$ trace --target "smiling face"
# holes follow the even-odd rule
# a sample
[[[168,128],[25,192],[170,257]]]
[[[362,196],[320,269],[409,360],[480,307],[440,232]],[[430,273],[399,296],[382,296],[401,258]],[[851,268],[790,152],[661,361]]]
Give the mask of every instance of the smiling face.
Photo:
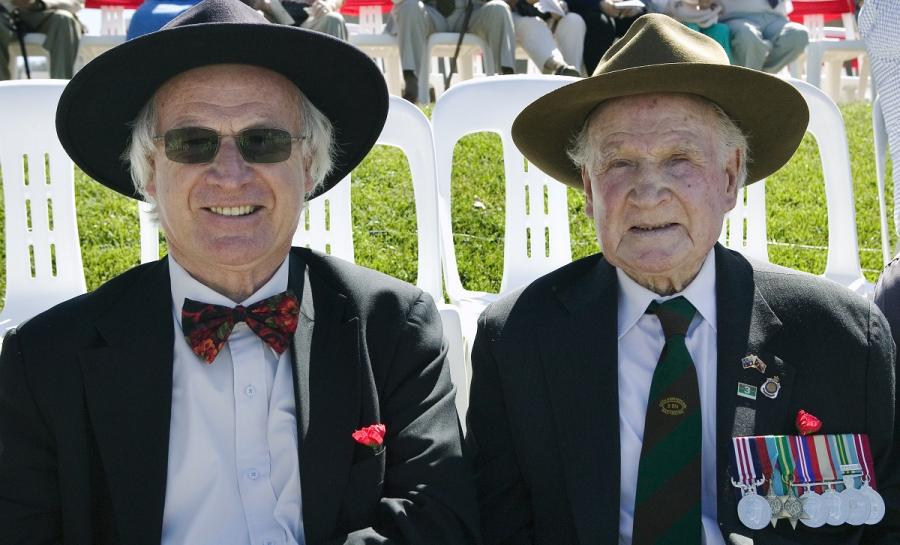
[[[604,103],[590,116],[589,143],[593,151],[592,161],[582,169],[587,214],[593,217],[602,249],[607,260],[641,285],[661,294],[679,292],[693,280],[719,236],[725,214],[735,206],[742,152],[722,144],[717,115],[711,104],[697,97],[672,94],[650,94],[614,99]]]
[[[145,189],[156,201],[160,225],[165,232],[170,253],[196,279],[233,298],[248,295],[268,280],[287,255],[304,201],[304,194],[312,185],[308,172],[308,164],[295,140],[289,160],[277,163],[249,163],[241,156],[234,138],[221,138],[218,153],[211,162],[203,164],[185,164],[172,161],[166,157],[162,141],[158,141],[152,161],[153,171]],[[166,82],[154,97],[157,114],[156,136],[174,128],[201,127],[212,129],[221,134],[234,134],[249,128],[280,128],[297,135],[303,132],[298,89],[283,76],[262,68],[240,65],[213,65],[187,71]]]

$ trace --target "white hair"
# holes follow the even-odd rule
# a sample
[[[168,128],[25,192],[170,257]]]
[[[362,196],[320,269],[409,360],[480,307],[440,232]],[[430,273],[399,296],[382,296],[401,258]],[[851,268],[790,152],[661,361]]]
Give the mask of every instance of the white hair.
[[[724,158],[729,151],[740,150],[742,159],[737,175],[738,187],[743,187],[747,178],[747,165],[750,160],[748,142],[743,132],[721,107],[705,98],[694,95],[687,95],[712,108],[716,117],[717,122],[715,128],[719,137],[720,149]],[[593,166],[595,150],[590,141],[590,122],[596,110],[586,117],[586,119],[582,127],[572,139],[570,147],[566,151],[568,157],[579,169]]]
[[[308,100],[302,92],[298,90],[301,121],[305,128],[304,137],[298,142],[301,154],[308,159],[308,164],[304,164],[304,168],[308,167],[308,173],[314,183],[313,192],[319,187],[332,169],[335,154],[334,129],[330,120]],[[157,113],[154,95],[140,111],[131,125],[132,129],[130,141],[122,157],[129,165],[132,181],[137,192],[148,202],[154,205],[155,213],[155,200],[146,192],[146,187],[152,176],[154,168],[152,158],[155,151],[155,144]]]

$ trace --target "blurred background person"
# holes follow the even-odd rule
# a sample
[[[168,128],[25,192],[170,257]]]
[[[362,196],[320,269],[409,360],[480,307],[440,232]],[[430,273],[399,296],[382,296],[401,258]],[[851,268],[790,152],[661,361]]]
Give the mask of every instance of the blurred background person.
[[[731,42],[734,64],[771,73],[776,73],[802,54],[809,40],[807,28],[801,24],[788,21],[785,0],[719,0],[723,9],[718,19],[729,26],[731,34]]]
[[[474,34],[484,40],[500,73],[513,73],[515,64],[515,38],[512,16],[505,0],[472,0],[472,13],[464,30],[466,0],[394,0],[394,5],[385,31],[398,37],[404,81],[403,98],[412,102],[423,100],[427,101],[427,97],[418,97],[418,76],[421,63],[430,61],[425,55],[429,35],[438,32],[465,32]]]
[[[581,76],[585,46],[586,26],[585,20],[576,13],[570,12],[565,2],[554,0],[508,0],[511,9],[517,41],[526,52],[531,60],[546,74]]]
[[[83,28],[76,14],[83,6],[83,0],[4,0],[0,3],[2,15],[0,19],[0,80],[9,80],[12,76],[9,71],[9,46],[18,39],[13,24],[17,26],[25,33],[42,33],[47,36],[42,46],[49,52],[49,74],[52,79],[71,79],[80,38]]]
[[[734,61],[731,46],[730,31],[727,25],[718,22],[719,16],[722,10],[721,4],[712,0],[649,0],[647,5],[648,11],[666,14],[692,29],[708,36],[720,44],[728,56],[729,60],[733,65]]]
[[[616,39],[622,37],[637,17],[644,13],[644,9],[633,7],[617,7],[615,3],[609,0],[568,0],[569,10],[583,18],[586,25],[586,32],[584,38],[584,50],[583,55],[586,74],[592,74],[603,55]]]

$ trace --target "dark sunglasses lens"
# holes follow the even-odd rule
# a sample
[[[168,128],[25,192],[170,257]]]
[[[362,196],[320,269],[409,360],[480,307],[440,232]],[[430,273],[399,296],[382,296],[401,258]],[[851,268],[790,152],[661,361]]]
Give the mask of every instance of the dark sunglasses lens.
[[[262,128],[256,129],[248,129],[241,132],[238,141],[240,152],[246,161],[258,163],[275,163],[287,160],[291,154],[293,136],[289,132],[280,129]]]
[[[219,137],[217,133],[211,129],[187,127],[168,130],[164,135],[165,147],[165,152],[168,159],[181,163],[208,163],[215,157],[218,149]]]

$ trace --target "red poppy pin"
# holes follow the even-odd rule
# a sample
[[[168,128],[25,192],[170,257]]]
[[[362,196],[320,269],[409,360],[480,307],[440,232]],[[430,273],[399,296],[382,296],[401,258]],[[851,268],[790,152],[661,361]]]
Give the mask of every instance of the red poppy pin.
[[[381,449],[384,441],[384,437],[386,432],[386,427],[382,424],[374,424],[357,430],[352,433],[352,438],[357,442],[365,446],[370,447],[377,452]]]
[[[799,410],[795,421],[798,433],[805,436],[819,431],[822,427],[822,423],[820,419],[804,410]]]

